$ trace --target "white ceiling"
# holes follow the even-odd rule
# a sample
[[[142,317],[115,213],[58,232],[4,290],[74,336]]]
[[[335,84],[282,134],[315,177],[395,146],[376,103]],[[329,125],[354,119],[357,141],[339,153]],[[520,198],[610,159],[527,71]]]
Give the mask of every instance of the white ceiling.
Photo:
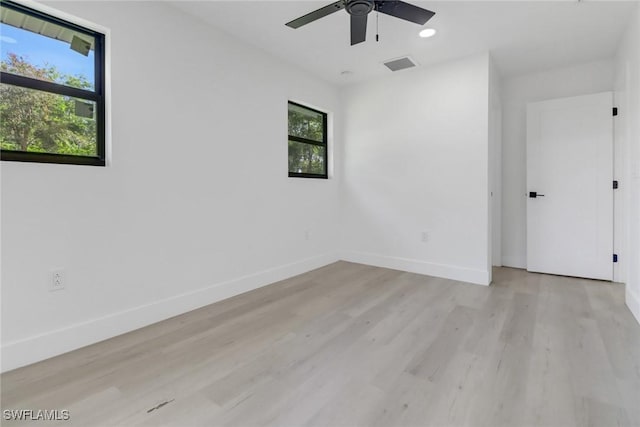
[[[600,59],[612,57],[623,32],[631,10],[638,5],[638,1],[438,1],[408,1],[433,11],[437,14],[424,26],[437,29],[438,33],[431,39],[422,39],[417,36],[421,26],[381,14],[379,18],[380,43],[375,41],[376,25],[375,13],[370,14],[366,42],[351,47],[349,43],[349,15],[343,10],[297,29],[286,27],[284,23],[332,2],[326,1],[170,1],[174,6],[211,24],[216,27],[333,83],[347,84],[390,73],[381,62],[409,54],[421,67],[489,50],[503,76],[510,76]],[[340,74],[345,70],[353,72],[348,78]]]

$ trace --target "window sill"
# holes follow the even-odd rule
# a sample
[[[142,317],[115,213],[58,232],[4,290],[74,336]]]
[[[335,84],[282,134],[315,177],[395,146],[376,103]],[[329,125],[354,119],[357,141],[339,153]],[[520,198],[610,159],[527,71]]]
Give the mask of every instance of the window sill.
[[[5,161],[29,162],[40,163],[63,164],[94,166],[106,166],[106,160],[98,157],[80,156],[58,154],[46,153],[24,152],[2,150],[0,156],[0,160]]]

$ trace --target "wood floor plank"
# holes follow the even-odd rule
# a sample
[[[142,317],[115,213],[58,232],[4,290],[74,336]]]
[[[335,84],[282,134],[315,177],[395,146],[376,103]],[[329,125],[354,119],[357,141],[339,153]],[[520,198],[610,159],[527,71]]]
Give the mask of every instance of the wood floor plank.
[[[510,268],[494,269],[494,285],[486,287],[352,263],[340,262],[222,301],[167,320],[0,376],[1,409],[69,409],[72,420],[64,425],[85,426],[331,426],[640,426],[640,327],[624,304],[623,285],[537,274]],[[41,421],[4,421],[1,425],[49,425]]]

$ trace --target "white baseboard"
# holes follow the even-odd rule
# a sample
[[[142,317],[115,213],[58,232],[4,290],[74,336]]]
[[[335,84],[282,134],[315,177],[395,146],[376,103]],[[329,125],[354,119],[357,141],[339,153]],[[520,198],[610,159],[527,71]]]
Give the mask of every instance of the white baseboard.
[[[432,263],[419,260],[394,257],[368,253],[347,251],[348,252],[342,252],[340,258],[346,261],[409,272],[477,284],[482,285],[489,285],[491,276],[489,271],[442,264]]]
[[[627,285],[625,285],[625,302],[628,307],[638,323],[640,323],[640,296],[636,295],[630,291]]]
[[[502,266],[515,268],[526,269],[527,265],[526,258],[521,256],[502,255]]]
[[[66,327],[23,339],[7,343],[0,349],[2,356],[0,372],[4,372],[74,350],[187,312],[248,291],[313,270],[338,261],[336,254],[325,254],[263,271],[168,298]]]

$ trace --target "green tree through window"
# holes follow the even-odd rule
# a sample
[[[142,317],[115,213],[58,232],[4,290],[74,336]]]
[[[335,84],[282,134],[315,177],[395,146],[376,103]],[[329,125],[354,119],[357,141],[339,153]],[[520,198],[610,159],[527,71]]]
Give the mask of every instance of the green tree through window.
[[[288,112],[288,127],[289,131],[288,148],[288,169],[290,177],[327,178],[327,114],[293,103],[289,101]]]
[[[0,4],[0,30],[3,34],[2,47],[0,51],[0,147],[2,160],[93,165],[105,166],[105,135],[106,119],[104,90],[105,84],[104,35],[100,33],[15,2],[4,0]]]
[[[96,135],[96,122],[94,118],[78,115],[76,110],[93,111],[93,103],[66,96],[0,83],[0,147],[5,150],[92,156],[97,156]],[[9,52],[8,59],[0,62],[0,71],[52,82],[62,81],[67,85],[84,89],[91,87],[86,77],[61,75],[55,67],[38,67],[28,62],[25,58]]]

